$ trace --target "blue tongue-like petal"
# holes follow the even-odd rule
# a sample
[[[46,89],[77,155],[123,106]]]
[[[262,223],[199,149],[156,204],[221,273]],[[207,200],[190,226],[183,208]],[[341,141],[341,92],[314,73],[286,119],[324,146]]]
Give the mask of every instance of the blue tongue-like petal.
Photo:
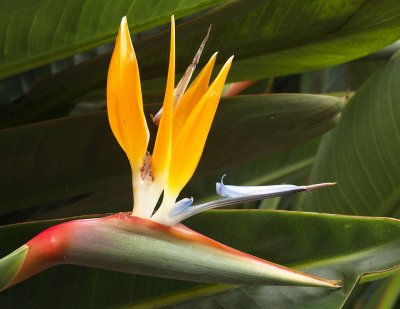
[[[175,215],[183,212],[187,210],[187,208],[191,206],[193,202],[193,198],[185,198],[175,203],[174,207],[171,212],[170,216],[174,216]]]
[[[221,196],[222,198],[202,204],[189,207],[192,203],[192,199],[184,199],[175,204],[174,208],[171,212],[169,225],[175,225],[183,220],[203,211],[215,208],[232,205],[240,203],[253,201],[291,194],[303,191],[308,191],[319,188],[335,185],[335,183],[323,183],[306,186],[284,185],[258,186],[238,186],[226,185],[222,182],[225,175],[221,178],[221,183],[216,183],[216,188],[217,194]]]
[[[216,191],[218,195],[225,198],[229,198],[249,196],[271,194],[274,196],[280,195],[280,192],[284,194],[288,192],[290,193],[294,192],[301,191],[300,187],[293,185],[281,185],[259,186],[242,186],[224,185],[223,180],[226,175],[223,175],[220,184],[218,181],[216,184]]]

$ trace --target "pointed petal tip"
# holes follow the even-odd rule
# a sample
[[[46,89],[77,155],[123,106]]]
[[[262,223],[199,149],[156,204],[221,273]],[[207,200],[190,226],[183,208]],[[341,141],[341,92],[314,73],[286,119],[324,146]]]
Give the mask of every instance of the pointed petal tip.
[[[228,72],[231,66],[234,56],[232,55],[225,63],[220,72],[220,73],[225,71]]]
[[[125,16],[123,16],[121,20],[120,27],[120,32],[123,29],[127,29],[129,31],[128,23],[127,21],[127,17]]]
[[[171,157],[173,108],[174,100],[175,74],[175,24],[174,15],[171,16],[170,41],[170,49],[168,71],[164,102],[162,108],[153,118],[154,123],[159,126],[154,146],[152,161],[152,171],[156,181],[159,181],[159,185],[161,189],[163,188],[170,168]]]

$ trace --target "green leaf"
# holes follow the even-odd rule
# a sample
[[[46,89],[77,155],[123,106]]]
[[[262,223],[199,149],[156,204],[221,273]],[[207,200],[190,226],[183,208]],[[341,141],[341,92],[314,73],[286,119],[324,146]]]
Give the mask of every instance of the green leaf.
[[[400,37],[400,7],[395,0],[367,1],[363,0],[351,1],[343,0],[294,2],[290,1],[239,0],[215,7],[177,26],[177,72],[183,72],[190,63],[194,54],[203,38],[209,25],[213,24],[213,31],[203,56],[204,61],[215,51],[219,51],[220,64],[234,53],[235,59],[228,78],[229,81],[252,80],[310,70],[338,64],[366,55],[391,43]],[[75,67],[60,73],[53,77],[44,78],[34,85],[29,93],[10,108],[11,112],[4,111],[0,122],[5,126],[20,124],[24,121],[33,121],[48,116],[49,110],[56,111],[87,91],[105,84],[110,55],[106,54],[87,61]],[[134,42],[145,90],[152,92],[163,92],[167,65],[170,34],[166,31]],[[117,29],[117,21],[112,29]],[[16,114],[19,107],[22,109]]]
[[[289,183],[301,185],[305,185],[304,177],[299,181],[299,176],[309,175],[312,164],[318,145],[319,140],[315,140],[285,151],[272,155],[267,155],[259,159],[237,165],[227,166],[224,171],[218,171],[209,175],[203,176],[199,173],[195,174],[181,193],[180,197],[187,197],[192,196],[196,205],[217,198],[215,187],[215,183],[220,180],[223,173],[227,174],[227,179],[231,184],[240,185],[261,185],[285,183]],[[60,207],[47,210],[39,214],[32,216],[31,220],[39,220],[60,218],[90,214],[107,213],[122,211],[131,211],[133,202],[132,199],[132,186],[129,181],[123,184],[96,192],[80,199],[65,203]],[[275,199],[269,199],[262,202],[268,203]],[[237,208],[243,208],[243,205],[238,205]]]
[[[314,140],[307,143],[278,153],[273,155],[268,155],[256,160],[247,161],[244,163],[227,167],[224,171],[211,174],[204,177],[199,177],[195,174],[194,178],[188,183],[181,196],[193,196],[195,204],[197,204],[214,199],[218,197],[215,191],[215,183],[220,180],[223,174],[226,174],[225,182],[236,185],[251,186],[286,183],[302,185],[307,183],[297,183],[298,176],[308,172],[310,169],[320,140]]]
[[[8,284],[8,283],[12,281],[18,272],[22,265],[28,252],[29,248],[25,245],[17,249],[6,257],[0,260],[1,277],[0,278],[0,290],[3,290]]]
[[[293,2],[287,3],[279,1],[242,0],[234,2],[229,5],[219,7],[177,28],[177,48],[178,52],[177,63],[189,62],[208,24],[213,24],[214,32],[208,44],[205,58],[215,50],[219,50],[219,57],[225,58],[232,54],[236,57],[228,78],[229,81],[249,80],[285,75],[338,64],[366,55],[395,41],[400,37],[396,29],[400,29],[400,21],[398,17],[400,9],[396,4],[396,0],[388,0],[376,2],[354,1],[350,3],[344,0],[319,2],[321,1]],[[163,58],[167,60],[167,50],[161,58],[157,47],[168,44],[167,34],[160,34],[156,44],[149,40],[138,46],[138,52],[157,46],[151,52],[147,52],[141,63],[142,70],[151,64],[152,72],[163,63]],[[193,44],[189,46],[187,39]]]
[[[384,280],[374,282],[365,289],[364,290],[365,293],[359,298],[354,301],[354,306],[361,308],[371,309],[376,308],[396,308],[395,304],[398,299],[400,295],[400,272],[396,272],[398,273]]]
[[[374,272],[385,272],[400,266],[400,221],[382,218],[354,217],[309,213],[274,211],[248,211],[212,211],[196,216],[187,222],[188,226],[226,244],[254,255],[318,275],[327,277],[344,279],[344,288],[332,291],[314,288],[280,287],[244,287],[210,286],[186,282],[124,274],[71,266],[65,266],[53,268],[0,294],[0,304],[3,308],[31,306],[39,307],[56,305],[61,308],[69,308],[76,303],[85,308],[110,307],[141,303],[150,307],[157,297],[164,305],[178,305],[182,298],[182,293],[192,295],[185,300],[196,298],[190,305],[214,308],[213,303],[225,308],[253,306],[257,303],[260,308],[280,307],[285,308],[339,308],[344,303],[362,274]],[[13,250],[16,243],[23,243],[40,231],[60,221],[45,221],[5,226],[0,228],[1,255],[6,254]],[[221,292],[211,298],[203,296],[211,295],[209,291]],[[64,288],[58,289],[61,284]]]
[[[308,197],[302,209],[329,212],[363,215],[396,216],[400,199],[400,178],[398,156],[400,152],[400,104],[400,53],[398,53],[384,68],[373,75],[358,91],[345,108],[338,126],[325,137],[318,152],[312,174],[312,182],[327,181],[335,181],[339,183],[334,189],[316,192]]]
[[[372,75],[372,74],[381,69],[387,64],[387,60],[373,60],[375,61],[369,60],[371,61],[356,61],[349,64],[350,76],[349,76],[352,89],[356,90],[362,86]]]
[[[301,92],[308,93],[320,93],[332,95],[341,94],[342,96],[351,95],[350,91],[356,90],[374,73],[379,69],[383,68],[387,61],[381,60],[376,60],[374,61],[356,61],[332,67],[325,68],[321,70],[308,72],[301,74]]]
[[[0,148],[5,150],[0,155],[3,166],[1,185],[2,189],[0,214],[38,204],[114,186],[131,181],[129,164],[113,137],[104,112],[89,114],[77,117],[71,117],[8,129],[0,131]],[[240,96],[222,100],[213,128],[208,140],[203,158],[198,169],[197,177],[226,170],[231,165],[256,159],[262,156],[295,146],[327,131],[335,125],[343,103],[341,98],[310,95],[289,95],[249,96]],[[159,105],[150,105],[150,112],[154,113]]]
[[[41,0],[30,1],[29,5],[25,0],[8,1],[2,3],[3,9],[0,14],[0,28],[5,30],[0,33],[0,43],[2,47],[0,53],[0,77],[4,77],[64,58],[114,40],[116,36],[121,18],[126,15],[134,32],[142,31],[168,22],[170,15],[175,14],[179,17],[191,14],[223,2],[222,0],[203,0],[193,1],[189,0],[154,2],[144,0],[134,1],[123,1],[117,4],[107,1],[75,0],[66,2],[58,0],[51,1]]]
[[[386,60],[392,57],[396,52],[400,50],[400,39],[392,44],[378,51],[363,58],[365,60]]]

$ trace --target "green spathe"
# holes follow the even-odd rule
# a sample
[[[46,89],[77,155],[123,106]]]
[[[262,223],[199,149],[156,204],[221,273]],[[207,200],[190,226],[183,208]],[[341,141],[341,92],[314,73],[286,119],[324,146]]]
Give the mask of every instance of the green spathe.
[[[334,308],[340,308],[349,296],[364,273],[379,272],[386,272],[400,265],[400,224],[398,220],[382,218],[358,217],[283,211],[245,210],[215,210],[200,214],[185,222],[188,227],[235,248],[256,256],[318,276],[343,280],[344,288],[335,290],[305,287],[276,287],[270,286],[257,288],[253,286],[226,291],[220,296],[219,301],[228,301],[227,306],[233,306],[236,300],[245,305],[268,299],[268,303],[285,308],[294,305],[298,308],[320,308],[325,305]],[[171,296],[177,302],[190,291],[201,294],[205,285],[197,283],[113,272],[84,267],[80,268],[66,265],[54,267],[22,283],[2,292],[0,299],[0,305],[6,308],[9,302],[21,307],[29,302],[37,307],[54,306],[62,302],[66,308],[71,306],[78,300],[84,307],[111,307],[117,305],[127,305],[139,302],[149,304],[156,298]],[[0,242],[5,245],[0,248],[3,255],[11,251],[15,242],[25,241],[52,225],[60,223],[60,220],[25,223],[0,227]],[[43,290],[42,285],[49,282],[53,283]],[[58,288],[61,284],[65,287],[62,292]],[[204,297],[213,293],[210,288]],[[219,284],[214,286],[218,290]]]
[[[201,282],[256,285],[298,285],[336,288],[340,287],[336,282],[313,277],[255,257],[231,248],[204,236],[182,225],[170,227],[124,213],[120,213],[106,217],[72,221],[51,227],[27,242],[29,253],[24,259],[23,264],[17,275],[12,277],[9,283],[11,285],[18,283],[43,270],[59,264],[72,264],[137,274],[150,275],[175,279]],[[13,259],[14,254],[5,257],[5,261]]]

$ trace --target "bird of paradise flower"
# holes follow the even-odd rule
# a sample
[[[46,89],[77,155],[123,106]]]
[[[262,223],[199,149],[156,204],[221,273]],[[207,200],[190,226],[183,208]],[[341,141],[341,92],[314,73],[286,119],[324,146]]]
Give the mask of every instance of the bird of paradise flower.
[[[122,19],[110,65],[107,84],[107,106],[110,125],[117,140],[127,155],[132,171],[134,206],[132,213],[120,213],[105,217],[71,221],[54,226],[44,231],[7,256],[0,260],[0,269],[4,270],[0,282],[1,291],[50,267],[60,264],[73,264],[131,273],[194,281],[237,284],[282,285],[297,285],[339,288],[338,282],[315,277],[257,258],[224,245],[193,231],[179,223],[185,219],[207,209],[322,187],[331,184],[320,184],[308,186],[285,185],[256,187],[231,186],[217,182],[217,192],[222,198],[192,207],[192,199],[185,198],[176,202],[179,193],[192,176],[199,161],[213,120],[227,75],[234,57],[228,59],[213,82],[209,84],[211,73],[217,57],[215,53],[185,92],[187,80],[175,89],[175,23],[172,15],[171,22],[171,43],[167,83],[162,111],[155,117],[159,127],[152,156],[147,151],[149,133],[143,108],[138,62],[132,45],[126,18]],[[163,198],[160,207],[155,211],[156,205],[163,192]]]

